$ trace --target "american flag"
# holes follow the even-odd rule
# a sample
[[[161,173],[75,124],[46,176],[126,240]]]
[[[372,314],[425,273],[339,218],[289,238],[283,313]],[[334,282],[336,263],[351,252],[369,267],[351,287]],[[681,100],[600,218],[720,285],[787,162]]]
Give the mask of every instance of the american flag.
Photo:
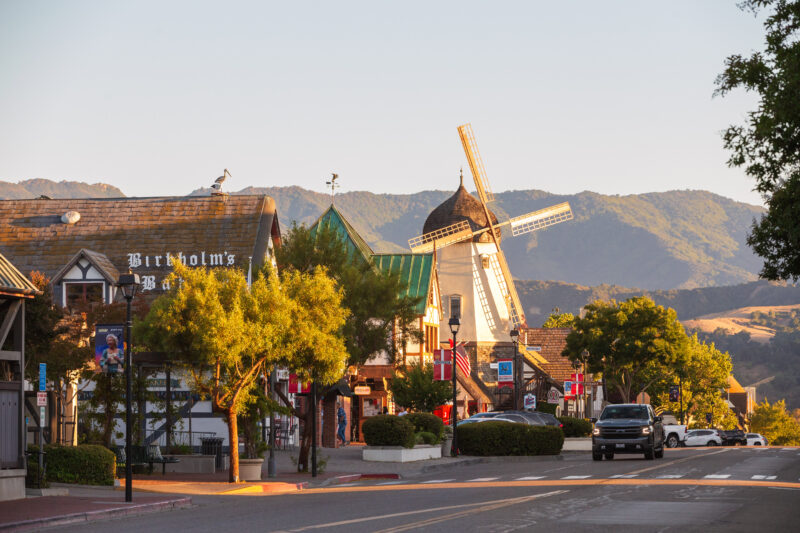
[[[464,348],[463,343],[459,343],[455,350],[456,354],[455,358],[458,369],[466,375],[470,375],[471,371],[471,365],[468,357],[466,353]],[[451,350],[453,346],[452,339],[450,339]]]

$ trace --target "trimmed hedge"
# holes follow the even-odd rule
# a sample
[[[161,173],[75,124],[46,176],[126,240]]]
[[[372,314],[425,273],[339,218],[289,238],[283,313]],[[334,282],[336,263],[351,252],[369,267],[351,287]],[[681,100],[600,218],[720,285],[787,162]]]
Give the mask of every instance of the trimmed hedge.
[[[417,444],[421,444],[434,445],[439,443],[440,439],[434,434],[426,431],[416,433],[415,439]]]
[[[551,414],[555,416],[558,404],[554,404],[543,402],[537,402],[536,411],[538,411]]]
[[[566,437],[585,437],[590,435],[592,430],[592,424],[586,419],[564,416],[562,417],[558,417],[558,419],[563,425],[563,431]]]
[[[428,432],[434,434],[439,442],[443,436],[444,430],[444,425],[442,419],[435,415],[430,413],[411,413],[404,416],[414,425],[415,432]]]
[[[49,445],[44,447],[46,466],[46,481],[51,482],[70,483],[92,485],[113,485],[116,472],[116,457],[114,453],[103,446],[97,445],[61,446]],[[29,456],[29,469],[31,463],[39,460],[34,456]],[[29,446],[29,451],[38,451],[37,446]]]
[[[365,442],[368,446],[402,446],[408,448],[413,448],[416,440],[415,435],[414,426],[410,420],[405,420],[408,415],[401,417],[394,415],[378,415],[365,420],[362,426],[362,430]]]
[[[519,423],[514,423],[498,421],[489,421],[480,423],[466,424],[457,427],[458,437],[458,446],[461,453],[466,455],[491,456],[555,455],[560,453],[564,440],[564,435],[560,428],[552,426],[535,426]]]

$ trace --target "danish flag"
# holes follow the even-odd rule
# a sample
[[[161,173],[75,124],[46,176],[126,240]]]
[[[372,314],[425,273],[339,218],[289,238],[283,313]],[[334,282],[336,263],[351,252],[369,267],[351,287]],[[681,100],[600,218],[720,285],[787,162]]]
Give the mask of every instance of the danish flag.
[[[455,358],[458,369],[466,375],[470,375],[471,371],[471,366],[468,355],[466,354],[463,343],[459,343],[455,350],[456,355]],[[449,340],[451,351],[453,348],[453,341],[452,339]]]

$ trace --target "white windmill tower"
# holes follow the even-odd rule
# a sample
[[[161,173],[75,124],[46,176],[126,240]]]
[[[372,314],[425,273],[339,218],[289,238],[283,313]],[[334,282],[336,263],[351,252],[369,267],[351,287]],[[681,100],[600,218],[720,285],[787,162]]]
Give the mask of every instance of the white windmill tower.
[[[563,203],[500,222],[487,205],[494,200],[477,147],[471,126],[467,124],[457,127],[468,160],[478,194],[478,199],[469,194],[462,183],[456,193],[431,212],[425,223],[422,235],[409,240],[409,246],[413,252],[422,253],[434,250],[437,256],[439,282],[443,299],[442,320],[440,324],[440,338],[450,338],[448,320],[458,314],[461,322],[458,339],[477,344],[479,361],[481,352],[489,354],[497,343],[510,344],[509,331],[526,325],[524,313],[509,269],[500,245],[502,227],[510,227],[512,236],[525,234],[574,218],[569,203]]]

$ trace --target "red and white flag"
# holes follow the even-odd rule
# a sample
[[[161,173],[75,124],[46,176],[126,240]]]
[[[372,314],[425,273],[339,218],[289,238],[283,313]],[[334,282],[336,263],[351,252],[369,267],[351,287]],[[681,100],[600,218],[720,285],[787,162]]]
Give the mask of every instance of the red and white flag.
[[[459,343],[455,350],[456,354],[456,364],[458,369],[466,375],[470,375],[471,371],[471,366],[468,355],[466,353],[463,343]],[[453,347],[453,343],[452,339],[449,340],[451,348]]]

